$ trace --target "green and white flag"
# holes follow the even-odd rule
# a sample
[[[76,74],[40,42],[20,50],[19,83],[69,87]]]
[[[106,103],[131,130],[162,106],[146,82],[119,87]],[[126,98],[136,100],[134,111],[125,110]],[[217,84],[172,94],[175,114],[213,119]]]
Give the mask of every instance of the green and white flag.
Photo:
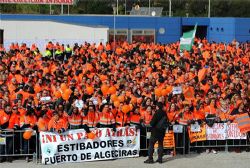
[[[182,37],[180,39],[180,49],[181,51],[185,50],[190,51],[192,47],[194,41],[195,35],[196,34],[197,24],[196,24],[194,28],[195,29],[187,32],[184,32]]]

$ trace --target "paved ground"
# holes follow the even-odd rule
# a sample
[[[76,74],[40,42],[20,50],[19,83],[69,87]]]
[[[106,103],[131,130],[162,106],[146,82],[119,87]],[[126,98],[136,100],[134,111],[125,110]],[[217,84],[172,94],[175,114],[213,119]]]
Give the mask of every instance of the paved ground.
[[[164,158],[164,163],[162,164],[154,163],[156,164],[147,165],[142,162],[147,158],[144,157],[127,159],[123,159],[108,161],[87,162],[81,163],[71,163],[49,166],[39,164],[37,165],[33,163],[25,163],[25,161],[19,160],[12,163],[1,163],[0,168],[34,168],[32,167],[41,168],[51,167],[64,168],[121,168],[160,168],[250,168],[250,153],[243,152],[241,153],[225,153],[221,152],[217,154],[211,154],[213,153],[208,154],[204,153],[200,154],[193,154],[185,156],[167,157]]]

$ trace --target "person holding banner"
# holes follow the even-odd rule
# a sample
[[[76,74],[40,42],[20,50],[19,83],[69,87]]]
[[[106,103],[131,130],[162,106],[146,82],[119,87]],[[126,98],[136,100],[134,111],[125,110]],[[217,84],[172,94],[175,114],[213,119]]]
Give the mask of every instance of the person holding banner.
[[[112,112],[111,113],[111,109],[109,109],[109,103],[108,105],[107,103],[102,106],[104,107],[100,109],[103,111],[99,114],[100,118],[100,128],[112,128],[112,129],[115,133],[116,129],[115,118]]]
[[[88,107],[87,107],[85,116],[82,117],[82,126],[87,133],[90,133],[90,128],[95,128],[99,127],[100,123],[99,124],[100,120],[99,115],[97,111],[96,110],[94,105],[88,105]]]
[[[115,116],[116,125],[117,129],[118,127],[122,127],[129,126],[130,124],[130,117],[128,116],[129,112],[129,110],[126,114],[125,111],[122,109],[124,105],[124,103],[121,102],[120,105],[121,109],[120,107],[120,110],[118,110]],[[125,105],[126,106],[130,108],[128,105]]]
[[[82,122],[82,118],[81,114],[80,114],[78,109],[77,107],[73,107],[73,109],[72,113],[68,118],[69,125],[69,129],[80,129]]]
[[[56,132],[61,133],[66,131],[68,127],[68,122],[64,120],[66,119],[60,118],[60,117],[58,113],[59,112],[54,111],[56,112],[53,112],[53,116],[50,120],[48,124],[48,130],[51,132]]]
[[[162,110],[163,108],[163,104],[158,102],[156,112],[153,116],[151,121],[150,122],[151,128],[152,126],[151,132],[151,136],[149,141],[149,145],[148,154],[149,154],[148,159],[143,163],[150,164],[154,163],[153,156],[154,150],[154,146],[157,141],[158,143],[158,158],[156,161],[156,162],[161,163],[163,163],[162,159],[163,155],[163,142],[166,130],[167,124],[167,117],[166,113]]]

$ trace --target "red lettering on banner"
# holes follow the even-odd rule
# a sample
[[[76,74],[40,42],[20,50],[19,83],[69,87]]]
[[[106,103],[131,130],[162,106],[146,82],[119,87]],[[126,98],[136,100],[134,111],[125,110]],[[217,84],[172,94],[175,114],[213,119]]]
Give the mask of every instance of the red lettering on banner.
[[[106,136],[110,137],[111,135],[110,129],[106,129],[106,133],[105,137],[108,137]]]
[[[65,135],[60,135],[61,142],[62,141],[67,141],[74,140],[73,135],[74,134],[69,134]]]
[[[117,137],[121,136],[120,137],[125,135],[123,135],[123,130],[121,129],[116,132],[116,136],[119,136]]]
[[[42,143],[45,143],[44,135],[42,135]]]
[[[102,130],[98,130],[98,128],[95,132],[96,135],[99,139],[102,135]]]
[[[129,128],[129,136],[135,136],[136,134],[136,129],[134,128]]]
[[[66,136],[64,135],[60,135],[61,142],[62,141],[66,141]]]
[[[85,135],[81,132],[79,132],[75,135],[77,135],[77,139],[79,140],[83,138],[82,137]]]
[[[56,142],[56,135],[46,135],[45,138],[46,139],[42,141],[43,143]],[[44,136],[41,137],[44,138]]]
[[[74,134],[68,134],[67,137],[68,142],[70,140],[74,140],[73,135]]]

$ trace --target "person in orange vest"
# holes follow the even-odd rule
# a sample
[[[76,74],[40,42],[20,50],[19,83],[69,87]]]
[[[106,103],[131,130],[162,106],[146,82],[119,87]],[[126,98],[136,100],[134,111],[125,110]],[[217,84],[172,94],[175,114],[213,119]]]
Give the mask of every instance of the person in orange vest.
[[[64,106],[63,104],[59,104],[55,110],[58,114],[60,119],[63,119],[67,124],[68,122],[68,118],[69,116],[67,112],[65,111]]]
[[[14,129],[15,130],[19,130],[20,128],[20,117],[21,115],[18,109],[18,106],[16,105],[15,104],[12,108],[12,113],[10,117],[9,126],[9,127]],[[19,152],[20,146],[20,132],[14,132],[14,148],[15,152]]]
[[[112,112],[110,111],[113,109],[109,109],[109,104],[105,103],[107,104],[105,104],[100,108],[101,112],[99,115],[100,117],[100,127],[103,128],[112,128],[114,132],[115,130],[116,132],[115,118]]]
[[[140,127],[141,126],[141,122],[142,122],[141,116],[139,112],[139,108],[138,107],[134,107],[134,109],[130,117],[130,125],[133,126]]]
[[[80,114],[78,109],[77,107],[73,107],[73,109],[72,113],[68,118],[69,125],[69,129],[80,129],[82,122],[82,118],[81,114]]]
[[[150,122],[152,118],[152,110],[153,112],[152,105],[151,107],[150,105],[145,107],[146,111],[145,109],[144,113],[141,113],[141,119],[140,121],[142,126],[140,130],[141,134],[141,149],[147,149],[147,146],[145,145],[149,144],[147,142],[148,140],[144,138],[147,137],[147,133],[150,129]],[[147,153],[145,153],[146,151],[145,152],[141,152],[141,155],[146,156]]]
[[[220,102],[220,106],[217,110],[217,111],[220,121],[221,122],[225,123],[229,121],[230,120],[229,116],[230,118],[230,113],[231,111],[228,104],[227,104],[224,100]]]
[[[153,114],[153,110],[152,105],[151,107],[150,105],[146,107],[146,110],[142,117],[143,121],[143,125],[147,127],[150,127],[150,122],[152,118]]]
[[[32,108],[28,108],[26,114],[20,117],[20,125],[21,129],[25,131],[30,130],[36,130],[37,126],[36,127],[37,119],[35,115],[35,110]],[[34,136],[32,136],[30,140],[23,139],[23,146],[24,154],[30,154],[30,150],[33,153],[31,149],[35,149],[36,140]],[[25,160],[27,161],[25,162],[29,162],[29,157],[27,156]]]
[[[99,127],[100,121],[99,114],[96,110],[95,106],[93,105],[89,105],[86,110],[85,114],[82,119],[82,126],[88,134],[91,131],[88,129],[92,128],[96,128]]]
[[[38,131],[39,132],[44,131],[48,131],[48,124],[50,120],[46,113],[44,112],[43,111],[40,115],[42,116],[40,117],[39,118],[37,123]]]
[[[123,103],[120,103],[120,108],[121,106],[120,111],[119,109],[115,117],[116,125],[116,127],[119,127],[130,126],[130,119],[128,115],[129,113],[124,114],[121,109],[123,105]]]
[[[53,112],[53,116],[50,120],[48,124],[48,130],[51,132],[56,132],[61,133],[66,131],[68,127],[68,122],[59,116],[58,112]]]
[[[193,105],[187,105],[189,104],[185,105],[183,115],[183,120],[184,118],[185,122],[186,120],[188,125],[193,124],[194,124],[195,121],[193,120],[195,119],[193,111],[194,109]]]
[[[0,110],[0,136],[6,138],[6,145],[0,145],[0,155],[11,155],[13,151],[13,129],[10,128],[11,124],[10,126],[11,109],[10,105],[6,105],[4,109],[2,110]],[[0,163],[4,161],[5,159],[9,162],[12,162],[12,158],[10,157],[5,157],[7,158],[0,157]]]

